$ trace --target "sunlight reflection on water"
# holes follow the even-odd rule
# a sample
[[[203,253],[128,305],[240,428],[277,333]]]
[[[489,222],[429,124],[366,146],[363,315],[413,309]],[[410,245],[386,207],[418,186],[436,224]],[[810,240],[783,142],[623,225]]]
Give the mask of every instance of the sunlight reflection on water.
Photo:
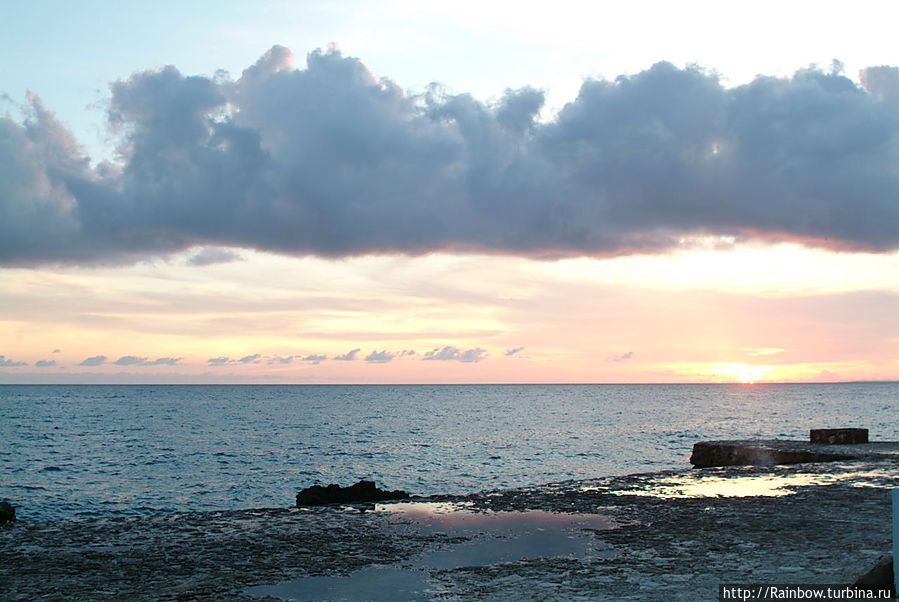
[[[872,469],[867,470],[826,473],[805,473],[715,476],[692,472],[675,475],[655,477],[644,482],[643,487],[626,491],[628,495],[649,496],[663,498],[736,497],[750,497],[754,496],[777,497],[795,494],[800,487],[827,485],[851,480],[850,487],[875,487],[890,488],[896,485],[890,481],[895,478],[895,474],[886,469]],[[590,491],[591,487],[585,487],[581,489]]]

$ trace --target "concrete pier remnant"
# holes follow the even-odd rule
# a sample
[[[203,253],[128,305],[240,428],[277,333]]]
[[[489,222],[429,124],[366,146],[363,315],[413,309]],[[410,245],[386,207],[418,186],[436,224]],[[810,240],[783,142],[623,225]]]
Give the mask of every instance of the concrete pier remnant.
[[[838,444],[842,445],[849,444],[861,444],[868,443],[868,429],[860,428],[840,428],[836,429],[810,429],[810,442],[824,444]]]
[[[766,465],[857,460],[879,460],[899,457],[899,442],[833,443],[819,443],[785,440],[724,440],[697,442],[693,447],[690,463],[697,468],[740,465]]]

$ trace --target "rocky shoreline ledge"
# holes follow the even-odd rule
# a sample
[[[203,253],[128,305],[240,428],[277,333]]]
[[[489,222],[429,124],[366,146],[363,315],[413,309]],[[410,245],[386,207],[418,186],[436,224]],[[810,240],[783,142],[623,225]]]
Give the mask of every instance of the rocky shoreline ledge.
[[[614,528],[586,530],[593,552],[581,556],[569,555],[427,570],[427,599],[570,599],[717,600],[719,583],[849,583],[872,567],[891,546],[890,488],[899,486],[899,458],[882,460],[760,467],[747,466],[673,471],[597,479],[461,496],[414,498],[411,503],[463,507],[469,512],[540,511],[597,514],[607,517]],[[386,519],[391,503],[368,506],[280,508],[188,513],[139,518],[103,518],[30,523],[22,516],[19,523],[0,527],[0,598],[7,600],[181,599],[258,600],[247,588],[316,575],[344,575],[367,566],[402,566],[429,551],[451,551],[467,537],[436,531],[416,530]]]

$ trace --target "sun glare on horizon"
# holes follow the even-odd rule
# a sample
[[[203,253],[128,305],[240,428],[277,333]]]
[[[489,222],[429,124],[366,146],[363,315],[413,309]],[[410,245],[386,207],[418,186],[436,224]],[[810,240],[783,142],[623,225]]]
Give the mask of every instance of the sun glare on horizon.
[[[754,384],[762,378],[771,368],[767,366],[755,366],[742,363],[726,363],[715,366],[711,371],[716,377],[725,378],[743,384]]]

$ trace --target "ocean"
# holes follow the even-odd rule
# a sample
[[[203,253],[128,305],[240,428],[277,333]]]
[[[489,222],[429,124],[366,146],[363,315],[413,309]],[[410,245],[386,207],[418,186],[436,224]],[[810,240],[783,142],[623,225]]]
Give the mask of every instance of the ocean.
[[[710,439],[769,438],[807,439],[809,428],[869,427],[872,440],[899,440],[899,383],[837,383],[833,384],[559,385],[496,385],[94,386],[0,385],[0,500],[10,500],[22,521],[83,517],[145,515],[168,512],[291,506],[298,490],[313,484],[351,484],[361,479],[375,480],[379,486],[415,494],[464,493],[686,467],[693,442]]]

